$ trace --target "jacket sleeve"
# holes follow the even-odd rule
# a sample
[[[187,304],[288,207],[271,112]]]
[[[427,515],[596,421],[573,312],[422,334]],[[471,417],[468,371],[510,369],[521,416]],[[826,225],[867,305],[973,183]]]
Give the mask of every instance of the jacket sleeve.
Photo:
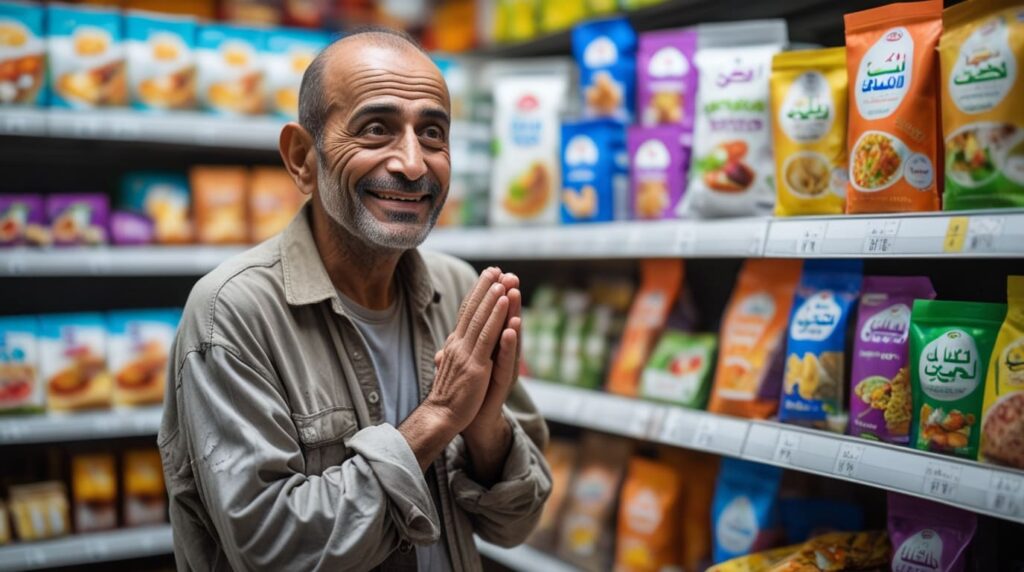
[[[235,570],[335,570],[364,569],[381,563],[402,539],[419,545],[436,541],[440,534],[438,515],[417,460],[402,435],[388,424],[358,430],[345,444],[355,453],[340,466],[330,467],[317,477],[304,475],[304,456],[283,390],[270,373],[243,361],[231,348],[214,345],[187,354],[178,373],[180,386],[177,395],[181,431],[186,440],[200,497],[210,514],[224,552]]]

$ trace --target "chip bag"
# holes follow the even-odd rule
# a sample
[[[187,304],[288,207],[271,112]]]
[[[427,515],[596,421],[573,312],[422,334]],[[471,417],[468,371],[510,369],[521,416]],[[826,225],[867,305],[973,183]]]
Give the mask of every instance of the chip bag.
[[[782,468],[726,457],[722,461],[713,501],[713,526],[714,532],[713,561],[718,563],[767,548],[774,544],[779,534],[778,492],[782,474]]]
[[[615,568],[616,572],[655,572],[680,565],[679,554],[676,544],[680,536],[680,519],[681,491],[684,478],[673,465],[640,457],[634,457],[630,460],[628,474],[622,490],[619,510]]]
[[[675,467],[680,474],[686,476],[682,483],[681,502],[682,506],[681,511],[680,561],[684,570],[704,570],[710,562],[712,545],[712,532],[708,524],[711,520],[712,504],[720,462],[720,458],[715,455],[674,447],[658,447],[658,458]]]
[[[885,531],[868,531],[864,532],[833,532],[824,534],[808,540],[795,551],[767,569],[768,572],[800,572],[814,570],[838,571],[843,570],[880,570],[887,564],[891,550],[888,536]]]
[[[754,553],[734,558],[708,568],[705,572],[763,572],[797,551],[801,545],[791,545]]]
[[[196,238],[202,244],[244,244],[248,239],[246,198],[249,184],[249,172],[243,167],[197,166],[191,168],[189,175],[194,204]]]
[[[663,334],[643,372],[640,387],[640,396],[646,398],[703,410],[707,401],[713,368],[717,339],[714,334],[706,333],[695,334],[674,330],[667,330]]]
[[[532,545],[543,550],[553,551],[556,545],[558,525],[567,501],[569,492],[577,467],[577,449],[574,443],[564,440],[552,439],[545,452],[545,457],[550,468],[552,485],[551,492],[544,506],[541,516],[528,541]]]
[[[892,547],[891,569],[897,571],[961,572],[965,570],[966,554],[977,527],[977,514],[968,511],[925,500],[890,492],[888,496],[888,529]]]
[[[586,22],[575,27],[572,32],[573,52],[580,69],[580,85],[583,96],[583,116],[588,117],[605,117],[624,122],[631,122],[636,78],[635,60],[637,37],[626,17]]]
[[[1000,328],[990,360],[985,384],[980,452],[980,459],[1024,469],[1024,276],[1008,276],[1008,309],[1005,320]]]

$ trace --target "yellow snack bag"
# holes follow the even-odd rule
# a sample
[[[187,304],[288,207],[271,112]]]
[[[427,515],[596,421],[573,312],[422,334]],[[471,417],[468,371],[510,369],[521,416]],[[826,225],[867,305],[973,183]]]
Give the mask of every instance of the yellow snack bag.
[[[683,478],[674,466],[640,457],[635,457],[630,460],[628,476],[622,490],[619,511],[617,545],[615,564],[615,572],[652,572],[679,567],[679,552],[675,543],[679,540],[681,490]]]
[[[980,460],[1024,468],[1024,276],[1008,276],[1008,310],[1004,321],[999,331],[989,364],[985,385],[980,453]]]
[[[821,214],[843,214],[845,205],[845,189],[847,182],[846,130],[847,124],[847,77],[845,48],[835,48],[777,53],[772,60],[771,91],[773,144],[776,164],[776,216]]]
[[[802,545],[792,545],[776,548],[739,557],[729,560],[708,568],[705,572],[763,572],[793,554],[800,549]]]

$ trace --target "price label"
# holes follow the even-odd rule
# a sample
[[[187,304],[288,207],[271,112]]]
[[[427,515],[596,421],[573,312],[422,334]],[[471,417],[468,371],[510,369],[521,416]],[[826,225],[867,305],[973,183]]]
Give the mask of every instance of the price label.
[[[803,225],[801,234],[797,241],[796,250],[796,254],[816,254],[822,252],[822,244],[824,240],[827,228],[827,222],[810,222]]]
[[[626,433],[631,436],[641,438],[646,438],[653,413],[652,408],[645,406],[633,407],[632,415],[629,416],[629,422],[626,428]]]
[[[1003,224],[1003,219],[1000,217],[986,217],[976,216],[971,218],[968,226],[966,244],[965,250],[972,252],[985,252],[994,251],[998,237],[1002,236]]]
[[[847,477],[852,477],[855,473],[865,449],[863,445],[851,443],[842,443],[837,454],[833,470],[834,474]]]
[[[695,253],[697,244],[697,229],[692,224],[684,223],[677,229],[675,240],[675,252],[685,255]]]
[[[962,472],[962,467],[955,464],[932,461],[926,467],[923,483],[922,492],[927,495],[952,500],[956,496]]]
[[[793,464],[795,454],[799,448],[801,438],[800,434],[789,431],[782,431],[779,436],[773,456],[773,460],[777,463],[784,464]]]
[[[696,428],[691,441],[693,448],[712,449],[715,435],[718,431],[718,420],[712,417],[706,416],[702,416],[698,421]]]
[[[1017,516],[1024,507],[1024,477],[993,471],[987,493],[987,508],[991,511],[1010,516]]]
[[[881,236],[869,236],[865,238],[863,246],[863,254],[885,254],[893,251],[895,242],[893,237]]]
[[[952,217],[949,221],[943,245],[943,251],[947,253],[954,253],[963,251],[969,221],[969,217]]]

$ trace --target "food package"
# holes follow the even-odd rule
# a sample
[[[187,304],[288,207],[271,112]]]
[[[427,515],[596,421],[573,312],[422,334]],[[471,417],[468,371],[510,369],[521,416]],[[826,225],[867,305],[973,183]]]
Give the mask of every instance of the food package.
[[[495,7],[494,38],[497,42],[524,42],[532,39],[538,35],[538,19],[539,0],[498,0]]]
[[[44,403],[44,394],[39,377],[39,354],[38,347],[39,325],[37,319],[31,316],[0,317],[0,413],[15,411],[42,411]]]
[[[43,105],[45,93],[43,89],[46,81],[46,43],[44,29],[44,10],[42,6],[18,2],[0,2],[0,107],[12,105]]]
[[[104,453],[98,454],[76,455],[71,459],[73,509],[75,532],[82,533],[114,529],[117,525],[117,480],[114,455]]]
[[[10,526],[10,522],[11,522],[7,506],[1,499],[0,502],[0,546],[1,546],[11,543],[12,539],[12,532]]]
[[[67,491],[64,483],[57,481],[43,482],[9,487],[10,510],[15,532],[20,541],[27,542],[63,536],[71,532]]]
[[[631,448],[630,442],[624,439],[595,433],[585,433],[582,439],[582,451],[579,467],[570,489],[559,532],[557,553],[560,558],[584,570],[598,572],[611,569],[615,534],[613,521],[618,493]]]
[[[712,539],[712,531],[708,524],[711,520],[713,499],[719,467],[720,458],[715,455],[674,447],[663,446],[658,448],[658,458],[676,469],[679,474],[684,476],[681,489],[681,534],[678,538],[679,561],[683,570],[705,570],[711,561]]]
[[[1012,0],[985,0],[951,6],[943,14],[944,31],[939,45],[941,71],[942,125],[945,144],[945,188],[943,196],[943,209],[953,210],[1024,206],[1024,99],[1020,95],[1024,90],[1024,76],[1017,72],[1024,60],[1024,21],[1021,17],[1020,4]]]
[[[158,524],[166,522],[167,503],[161,459],[158,449],[135,449],[126,451],[123,456],[123,475],[122,479],[124,491],[123,504],[124,525],[130,527]]]
[[[908,445],[912,410],[909,362],[909,334],[912,303],[916,299],[933,299],[935,294],[929,278],[922,276],[900,277],[866,276],[863,281],[856,328],[854,332],[853,359],[851,374],[850,420],[849,434],[879,441]]]
[[[109,218],[109,228],[110,242],[115,245],[122,246],[135,246],[154,243],[155,229],[153,222],[146,216],[127,211],[113,211]]]
[[[125,34],[127,41],[128,88],[132,106],[141,110],[162,109],[192,109],[196,103],[196,66],[194,50],[195,45],[196,23],[192,18],[132,11],[125,14]]]
[[[249,236],[246,213],[246,199],[249,175],[245,167],[228,167],[199,166],[190,168],[189,179],[194,205],[195,228],[197,241],[204,244],[238,244],[247,242]]]
[[[981,419],[985,390],[986,375],[998,332],[1007,311],[1005,304],[927,300],[915,300],[911,313],[910,363],[913,411],[911,430],[911,443],[913,447],[974,460],[978,456],[980,432],[977,426]]]
[[[110,206],[108,196],[104,194],[52,194],[46,198],[46,211],[54,244],[59,246],[90,245],[107,243],[107,230]]]
[[[567,95],[567,78],[553,75],[530,76],[506,76],[495,79],[495,108],[494,119],[495,151],[491,199],[491,224],[497,226],[521,224],[553,224],[557,222],[559,202],[557,192],[561,188],[560,175],[560,115]]]
[[[807,541],[794,552],[767,568],[767,572],[798,572],[814,570],[842,571],[847,570],[882,570],[889,561],[891,550],[888,534],[884,530],[859,532],[833,532],[820,535]],[[911,568],[905,569],[894,567],[894,570],[915,570]]]
[[[684,127],[667,125],[655,127],[645,127],[633,126],[628,129],[628,140],[630,163],[631,208],[633,219],[676,219],[685,188],[686,171],[690,161],[690,147],[683,145]]]
[[[847,78],[845,48],[818,49],[779,53],[773,58],[771,83],[773,118],[772,126],[776,179],[775,214],[779,216],[822,214],[842,214],[845,209],[845,194],[848,174],[846,145],[847,113]]]
[[[1009,276],[1007,290],[1008,308],[1005,320],[1000,328],[990,360],[985,383],[980,451],[982,460],[1024,469],[1024,276]]]
[[[121,16],[117,10],[105,8],[76,6],[55,3],[47,5],[48,62],[51,94],[50,105],[59,108],[88,109],[107,106],[119,106],[127,104],[128,98]]]
[[[705,572],[765,572],[784,559],[797,551],[802,546],[798,545],[790,545],[754,553],[734,558],[708,568]]]
[[[628,219],[628,202],[629,182],[625,127],[615,122],[606,120],[598,120],[562,124],[562,165],[561,220],[563,224],[582,222],[605,222]]]
[[[539,29],[542,34],[548,34],[564,30],[587,18],[587,6],[585,0],[539,0]]]
[[[942,29],[941,14],[943,3],[939,0],[897,3],[845,15],[847,62],[850,102],[848,141],[850,174],[846,197],[848,213],[932,211],[939,209],[938,183],[942,178],[941,150],[939,142],[938,61],[936,50]]]
[[[567,313],[562,302],[562,294],[552,286],[543,285],[534,293],[528,319],[523,321],[532,329],[524,337],[524,354],[529,365],[529,374],[542,379],[555,381],[560,378],[561,370],[562,344],[567,318]]]
[[[587,22],[575,27],[572,32],[573,52],[580,69],[580,87],[583,98],[582,107],[584,117],[599,117],[610,118],[626,123],[632,122],[636,76],[636,53],[637,37],[627,19],[621,17]]]
[[[39,365],[41,378],[46,384],[47,409],[57,411],[83,409],[109,406],[112,398],[112,380],[107,368],[107,350],[106,327],[104,316],[98,313],[44,315],[40,317]]]
[[[681,534],[681,497],[684,475],[672,464],[635,456],[629,462],[628,474],[622,488],[618,514],[615,566],[616,572],[653,572],[680,567],[678,544]]]
[[[272,113],[290,120],[297,120],[298,114],[299,92],[303,75],[318,53],[330,43],[329,35],[321,31],[277,28],[268,32],[266,38],[266,50],[262,57],[265,67],[269,108]]]
[[[888,492],[888,529],[892,547],[891,569],[912,571],[923,570],[938,572],[963,572],[966,568],[967,553],[977,527],[977,517],[975,513],[926,500]]]
[[[303,204],[304,197],[286,170],[279,167],[254,167],[252,170],[248,202],[250,241],[257,244],[277,234],[286,228]]]
[[[773,546],[779,536],[778,492],[783,470],[777,467],[726,457],[722,459],[713,501],[713,528],[714,532],[713,559],[716,564],[730,559]]]
[[[557,545],[557,532],[577,468],[577,448],[574,442],[558,439],[552,439],[544,453],[551,473],[551,492],[545,504],[540,518],[529,539],[528,543],[540,549],[551,552]]]
[[[564,327],[560,346],[559,373],[556,379],[566,384],[594,389],[599,385],[600,381],[591,379],[585,370],[585,345],[589,337],[590,318],[588,307],[590,302],[588,294],[584,291],[568,290],[562,294],[561,304],[565,315]],[[592,384],[597,381],[597,385]]]
[[[842,433],[847,430],[847,417],[844,407],[844,397],[847,385],[845,364],[846,326],[861,287],[863,260],[812,260],[805,263],[790,319],[782,397],[779,416],[780,421],[808,425]]]
[[[639,37],[637,68],[637,118],[639,123],[646,126],[663,125],[680,125],[683,129],[683,144],[688,147],[692,146],[697,88],[697,72],[694,62],[697,46],[697,33],[695,29],[678,29],[642,33]]]
[[[124,175],[121,182],[120,203],[122,207],[148,217],[154,223],[154,240],[160,244],[184,244],[192,241],[193,235],[190,208],[190,196],[188,179],[183,175],[171,172],[129,172]]]
[[[829,532],[856,532],[864,527],[864,509],[857,504],[825,498],[797,498],[783,498],[780,502],[780,516],[785,535],[785,543],[805,542],[815,536]]]
[[[40,195],[5,194],[0,196],[0,246],[16,246],[25,244],[48,245],[52,240],[51,234],[45,224],[44,198]]]
[[[691,216],[704,217],[743,216],[767,214],[773,211],[775,194],[769,86],[772,56],[787,43],[787,29],[784,19],[701,25],[698,30],[699,46],[696,58],[699,75],[693,157],[684,204],[685,211]]]
[[[765,419],[774,415],[778,408],[782,377],[786,329],[802,266],[801,260],[764,260],[750,259],[744,263],[722,321],[719,353],[709,411],[743,417]]]
[[[162,403],[164,394],[169,350],[173,341],[181,311],[169,310],[127,310],[110,312],[107,317],[108,337],[108,363],[114,379],[114,405],[131,406]]]
[[[197,96],[202,108],[226,114],[255,115],[263,113],[265,106],[265,89],[264,68],[261,56],[265,42],[265,31],[226,25],[209,24],[199,26],[197,33],[196,52],[198,70],[197,83]]]
[[[704,409],[708,397],[715,360],[715,353],[717,346],[717,337],[710,333],[691,333],[668,329],[663,333],[644,369],[642,375],[639,394],[642,398],[656,400],[696,409]]]
[[[630,309],[622,339],[610,369],[607,390],[612,393],[632,397],[636,396],[642,371],[683,286],[684,265],[682,259],[649,259],[641,261],[641,285]]]

